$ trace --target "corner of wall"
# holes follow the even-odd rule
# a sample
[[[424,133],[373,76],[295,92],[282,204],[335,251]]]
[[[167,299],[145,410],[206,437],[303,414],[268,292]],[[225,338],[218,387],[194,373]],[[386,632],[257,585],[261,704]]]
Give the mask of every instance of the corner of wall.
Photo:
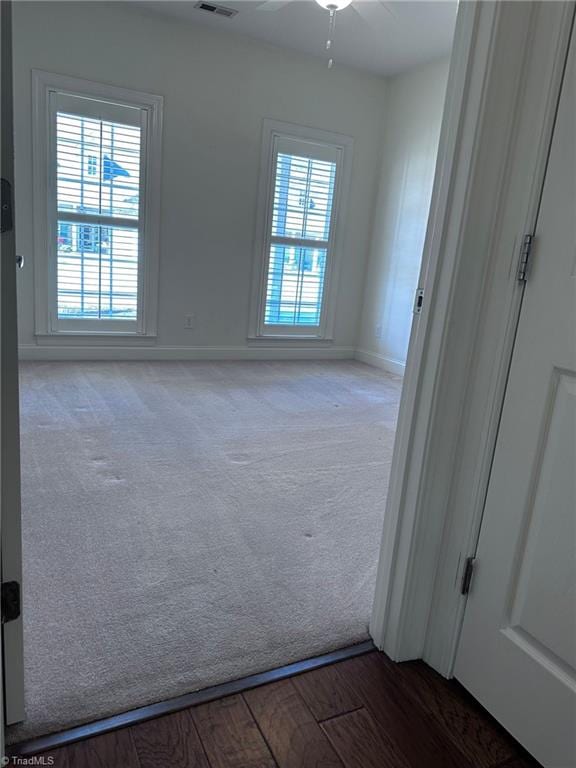
[[[450,57],[444,57],[421,68],[390,78],[386,85],[386,105],[381,144],[380,173],[372,217],[371,242],[365,276],[363,297],[356,342],[357,358],[384,369],[402,373],[405,366],[413,314],[413,298],[418,283],[432,191]]]

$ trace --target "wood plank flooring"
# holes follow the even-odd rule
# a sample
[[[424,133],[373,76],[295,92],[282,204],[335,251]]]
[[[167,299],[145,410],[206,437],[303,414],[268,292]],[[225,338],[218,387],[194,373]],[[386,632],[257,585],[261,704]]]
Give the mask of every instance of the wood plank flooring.
[[[538,764],[455,682],[446,681],[421,662],[394,664],[383,654],[374,652],[266,685],[51,751],[43,756],[52,758],[55,768],[285,768],[537,768]]]

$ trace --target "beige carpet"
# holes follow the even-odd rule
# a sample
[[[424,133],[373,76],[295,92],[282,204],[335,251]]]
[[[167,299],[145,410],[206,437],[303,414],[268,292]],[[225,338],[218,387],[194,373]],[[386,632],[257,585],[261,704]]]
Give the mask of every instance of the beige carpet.
[[[22,365],[22,425],[25,635],[27,723],[11,730],[10,741],[40,735],[366,640],[401,380],[359,363],[347,362],[27,363]]]

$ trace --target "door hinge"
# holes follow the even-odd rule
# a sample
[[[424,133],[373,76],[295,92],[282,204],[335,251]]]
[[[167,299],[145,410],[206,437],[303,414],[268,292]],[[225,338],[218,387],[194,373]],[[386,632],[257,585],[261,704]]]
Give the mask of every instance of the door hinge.
[[[413,314],[420,314],[422,310],[424,294],[424,290],[420,287],[416,292],[414,301]]]
[[[534,238],[533,234],[526,234],[523,239],[521,248],[517,274],[517,278],[518,282],[526,282],[528,273],[529,263],[531,255]]]
[[[12,188],[10,183],[6,179],[2,178],[0,180],[0,232],[2,233],[13,230],[13,209]]]
[[[1,614],[2,624],[12,621],[19,618],[21,613],[21,601],[20,584],[16,581],[8,581],[1,584]]]
[[[466,559],[462,575],[461,588],[461,594],[466,595],[469,593],[474,569],[475,561],[475,556],[471,556]]]

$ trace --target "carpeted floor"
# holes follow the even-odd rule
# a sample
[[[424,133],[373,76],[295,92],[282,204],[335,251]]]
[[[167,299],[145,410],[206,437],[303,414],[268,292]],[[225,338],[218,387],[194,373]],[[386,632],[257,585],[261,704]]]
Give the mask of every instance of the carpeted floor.
[[[401,384],[400,379],[356,362],[24,363],[21,368],[25,630],[27,723],[10,730],[9,741],[46,733],[301,659],[366,639]]]

